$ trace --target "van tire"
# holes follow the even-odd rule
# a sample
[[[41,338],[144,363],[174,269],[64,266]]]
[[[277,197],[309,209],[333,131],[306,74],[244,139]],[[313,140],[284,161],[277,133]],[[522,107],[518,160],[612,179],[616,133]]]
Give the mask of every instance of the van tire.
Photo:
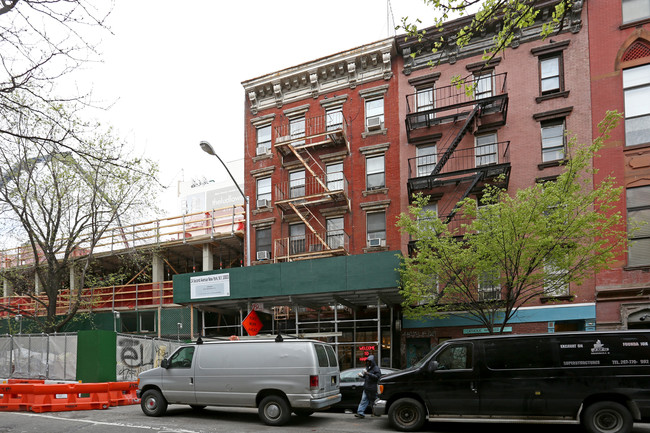
[[[420,430],[424,424],[425,420],[425,410],[423,405],[417,400],[410,398],[401,398],[393,403],[390,407],[388,414],[389,423],[396,429],[400,431],[411,432]]]
[[[275,395],[264,397],[259,406],[258,411],[260,419],[266,424],[272,426],[280,426],[285,424],[290,420],[291,414],[291,410],[289,404],[283,397]]]
[[[155,389],[151,389],[144,392],[141,401],[141,408],[144,414],[148,416],[157,417],[162,416],[166,411],[168,404],[161,392]]]
[[[628,409],[621,404],[609,401],[602,401],[590,405],[586,408],[583,419],[583,427],[590,433],[627,433],[631,432],[633,425],[633,419]]]

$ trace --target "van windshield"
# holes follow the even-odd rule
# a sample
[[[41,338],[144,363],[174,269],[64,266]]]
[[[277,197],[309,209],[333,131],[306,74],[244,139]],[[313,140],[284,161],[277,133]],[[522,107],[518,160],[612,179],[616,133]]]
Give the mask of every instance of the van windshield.
[[[437,351],[441,344],[438,344],[435,346],[425,355],[411,367],[411,368],[415,369],[421,367],[431,356],[435,351]]]

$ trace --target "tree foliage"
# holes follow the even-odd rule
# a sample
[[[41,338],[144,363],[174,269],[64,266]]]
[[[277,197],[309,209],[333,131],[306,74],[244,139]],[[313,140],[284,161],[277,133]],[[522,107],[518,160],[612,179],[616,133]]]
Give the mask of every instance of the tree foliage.
[[[459,50],[468,45],[473,38],[480,37],[493,30],[492,42],[484,53],[484,60],[488,61],[502,51],[509,47],[522,31],[534,25],[540,12],[538,7],[540,3],[550,3],[533,0],[424,0],[432,9],[433,25],[425,30],[418,27],[423,23],[418,19],[412,21],[407,17],[403,17],[401,24],[397,29],[405,31],[408,38],[412,38],[420,42],[427,40],[432,42],[431,51],[437,54],[446,44],[453,43]],[[557,0],[550,15],[541,26],[540,37],[545,38],[563,29],[566,17],[575,3],[582,3],[582,0]],[[445,27],[453,17],[472,17],[450,31]],[[410,54],[417,57],[419,52],[415,51]],[[455,77],[456,81],[463,79],[459,77]]]
[[[626,245],[627,235],[620,213],[613,208],[621,193],[612,177],[607,177],[599,184],[593,185],[593,159],[621,117],[618,112],[609,112],[599,126],[601,134],[589,145],[577,145],[575,137],[569,139],[567,161],[557,179],[512,192],[488,186],[479,201],[470,197],[460,203],[459,217],[468,222],[455,229],[424,208],[429,198],[421,195],[416,196],[408,212],[400,215],[397,227],[416,241],[416,253],[411,257],[405,257],[400,270],[402,281],[401,293],[405,300],[403,305],[406,317],[419,318],[463,311],[491,332],[500,331],[520,307],[541,296],[551,298],[570,295],[568,288],[581,284],[595,272],[605,268],[616,252]]]
[[[70,268],[76,269],[78,287],[84,287],[84,280],[99,242],[109,229],[135,221],[152,212],[156,191],[157,165],[149,160],[134,157],[128,147],[109,131],[104,131],[97,125],[82,122],[66,105],[55,106],[33,97],[22,101],[33,109],[11,118],[12,130],[19,132],[11,146],[0,147],[0,213],[4,235],[25,243],[12,254],[6,255],[2,276],[10,282],[17,294],[30,296],[47,311],[47,315],[30,317],[46,332],[58,331],[73,317],[83,301],[80,290],[70,294],[70,307],[62,317],[56,307],[62,291],[69,287]],[[37,278],[47,299],[35,295],[33,278]],[[42,137],[61,137],[65,146],[59,146],[59,140],[43,140]],[[64,130],[75,130],[75,137],[67,136]]]

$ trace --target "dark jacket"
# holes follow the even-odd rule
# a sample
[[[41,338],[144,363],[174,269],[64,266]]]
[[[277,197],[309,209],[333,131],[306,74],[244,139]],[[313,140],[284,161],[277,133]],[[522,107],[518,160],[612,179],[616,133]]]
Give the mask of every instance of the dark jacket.
[[[364,372],[364,390],[368,398],[371,402],[377,397],[378,385],[378,381],[381,376],[381,372],[380,369],[375,362],[375,359],[373,355],[369,355],[366,361],[366,369]]]

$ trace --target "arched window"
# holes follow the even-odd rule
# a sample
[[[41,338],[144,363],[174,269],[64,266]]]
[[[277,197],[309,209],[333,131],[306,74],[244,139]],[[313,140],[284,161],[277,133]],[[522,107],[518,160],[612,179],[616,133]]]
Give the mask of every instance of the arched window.
[[[629,46],[621,58],[622,62],[631,62],[634,66],[623,69],[623,85],[625,104],[625,132],[626,146],[650,143],[650,43],[644,40],[637,40]],[[643,59],[648,60],[644,65]]]

